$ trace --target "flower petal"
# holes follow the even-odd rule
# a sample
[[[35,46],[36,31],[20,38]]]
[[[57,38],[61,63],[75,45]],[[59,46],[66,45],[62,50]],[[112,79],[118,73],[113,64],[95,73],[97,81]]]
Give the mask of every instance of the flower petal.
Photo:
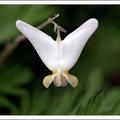
[[[63,69],[67,69],[68,70],[72,68],[77,61],[82,51],[84,46],[89,38],[95,31],[96,30],[98,25],[98,21],[96,19],[92,18],[93,19],[90,19],[87,21],[81,26],[74,31],[70,34],[62,41],[62,46],[61,44],[63,58],[62,61],[62,67]]]
[[[54,40],[49,36],[36,28],[22,21],[18,20],[16,23],[17,28],[19,29],[24,36],[28,38],[28,39],[34,47],[40,57],[46,66],[51,70],[55,69],[56,67],[56,44]]]
[[[50,75],[46,76],[43,80],[43,85],[47,88],[48,88],[55,78],[55,75]]]

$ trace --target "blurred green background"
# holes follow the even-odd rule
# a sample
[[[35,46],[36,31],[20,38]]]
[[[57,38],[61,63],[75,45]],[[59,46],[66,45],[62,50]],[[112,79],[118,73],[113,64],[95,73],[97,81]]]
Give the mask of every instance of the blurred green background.
[[[33,26],[37,26],[42,23],[50,17],[55,15],[56,13],[60,13],[60,17],[55,20],[59,25],[63,27],[67,30],[67,34],[62,33],[62,38],[63,38],[78,27],[84,22],[88,19],[94,17],[99,20],[99,26],[97,30],[94,35],[90,38],[85,47],[79,59],[76,64],[71,70],[70,72],[78,77],[79,81],[79,85],[75,88],[73,88],[69,85],[66,87],[56,87],[52,84],[48,89],[44,88],[42,81],[45,76],[51,73],[45,66],[39,58],[35,50],[28,40],[21,42],[18,46],[6,60],[0,66],[0,114],[25,115],[66,115],[101,115],[120,114],[120,6],[83,5],[78,5],[74,6],[68,5],[30,5],[0,5],[0,53],[2,54],[5,46],[8,41],[12,41],[20,34],[15,25],[16,20],[20,19],[25,21],[33,25]],[[53,31],[53,25],[49,25],[42,30],[54,38],[56,35]]]

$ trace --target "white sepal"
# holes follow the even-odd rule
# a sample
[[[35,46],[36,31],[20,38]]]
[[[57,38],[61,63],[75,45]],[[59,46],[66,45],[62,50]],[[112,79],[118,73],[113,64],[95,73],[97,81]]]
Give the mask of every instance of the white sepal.
[[[63,57],[62,61],[62,65],[61,65],[63,69],[65,69],[69,70],[74,66],[78,59],[82,51],[84,46],[89,38],[95,31],[96,30],[98,25],[98,21],[96,19],[92,18],[93,19],[90,19],[87,21],[82,25],[74,31],[67,36],[62,42],[61,46],[62,50],[62,57]]]
[[[55,69],[56,67],[56,44],[54,40],[48,35],[34,27],[22,21],[18,20],[16,23],[17,28],[21,31],[21,32],[32,44],[36,50],[38,54],[42,60],[45,65],[51,70]]]

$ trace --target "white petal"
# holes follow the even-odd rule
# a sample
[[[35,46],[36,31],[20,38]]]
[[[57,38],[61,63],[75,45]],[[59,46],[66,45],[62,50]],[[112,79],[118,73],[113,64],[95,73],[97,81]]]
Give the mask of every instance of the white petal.
[[[98,21],[96,19],[92,18],[93,19],[90,19],[87,21],[81,26],[74,31],[65,38],[62,43],[62,56],[63,54],[62,67],[63,69],[67,69],[68,70],[72,68],[78,59],[83,48],[90,36],[94,33],[97,28],[98,24]]]
[[[48,88],[55,78],[55,75],[50,75],[46,76],[43,80],[43,85],[47,88]]]
[[[56,68],[56,44],[54,40],[49,36],[36,28],[22,21],[18,20],[16,23],[17,28],[18,28],[25,37],[28,38],[28,39],[34,47],[36,50],[38,54],[46,66],[51,70],[52,70]]]

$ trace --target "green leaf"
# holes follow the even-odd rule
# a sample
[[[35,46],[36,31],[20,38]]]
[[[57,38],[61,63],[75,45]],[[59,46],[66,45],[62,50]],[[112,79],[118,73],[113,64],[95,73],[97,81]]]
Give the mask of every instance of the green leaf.
[[[119,100],[120,102],[120,90],[118,89],[112,89],[107,93],[106,93],[105,97],[100,108],[99,113],[102,114],[103,114],[108,111],[107,115],[108,113],[109,115],[111,110],[112,112],[115,106],[118,102]]]
[[[28,83],[32,78],[33,77],[31,71],[27,68],[25,68],[19,65],[15,65],[11,67],[6,70],[6,69],[1,71],[0,84],[0,91],[1,93],[5,93],[15,95],[22,95],[20,94],[24,93],[25,89],[21,89],[20,86]]]
[[[101,70],[102,69],[97,68],[95,69],[93,69],[93,70],[88,77],[88,82],[86,87],[86,91],[84,96],[82,100],[83,104],[83,105],[87,103],[89,99],[96,95],[100,90],[102,85],[103,78],[103,74]]]
[[[3,23],[1,24],[0,25],[1,30],[0,33],[0,43],[1,43],[11,40],[18,35],[18,30],[16,28],[16,20],[20,19],[25,21],[29,22],[34,25],[34,24],[38,23],[36,24],[41,24],[42,21],[48,19],[51,15],[55,14],[55,9],[56,9],[55,7],[47,6],[25,6],[19,5],[15,6],[14,5],[10,6],[6,6],[2,7],[0,5],[0,11],[3,11],[1,12],[0,12],[1,20],[0,18],[0,23]]]

